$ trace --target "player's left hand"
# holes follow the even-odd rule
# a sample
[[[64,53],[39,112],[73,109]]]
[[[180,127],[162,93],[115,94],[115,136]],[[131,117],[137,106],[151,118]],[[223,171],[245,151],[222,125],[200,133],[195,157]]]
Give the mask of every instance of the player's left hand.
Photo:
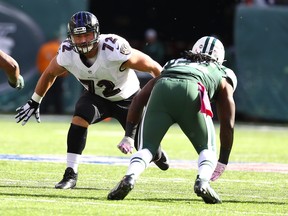
[[[218,162],[216,167],[214,171],[210,180],[213,181],[217,180],[222,174],[225,170],[227,165],[220,162]]]
[[[40,120],[40,112],[39,110],[40,104],[35,101],[32,99],[30,99],[26,104],[22,106],[17,108],[16,111],[19,114],[15,115],[16,122],[19,123],[21,120],[22,122],[23,127],[34,113],[34,115],[38,123],[42,122]]]
[[[134,144],[134,140],[131,138],[127,136],[125,136],[117,146],[120,151],[125,154],[130,153],[132,153],[132,151],[134,147],[133,148]]]
[[[25,84],[24,79],[20,74],[17,80],[16,87],[16,89],[20,90],[24,88]]]

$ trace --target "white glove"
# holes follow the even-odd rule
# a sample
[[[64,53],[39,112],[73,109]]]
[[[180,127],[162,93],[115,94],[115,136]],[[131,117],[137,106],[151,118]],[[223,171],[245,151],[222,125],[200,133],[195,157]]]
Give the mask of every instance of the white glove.
[[[134,147],[134,140],[131,138],[127,136],[125,136],[117,146],[120,151],[125,154],[130,153],[132,153],[132,151]]]
[[[24,78],[20,75],[19,75],[16,85],[16,89],[20,90],[24,88],[25,84],[24,83]]]
[[[19,90],[23,89],[24,87],[24,78],[20,75],[19,75],[17,80],[16,83],[13,83],[8,80],[8,82],[10,86]]]
[[[35,101],[32,99],[30,99],[26,104],[22,106],[17,108],[16,111],[19,114],[15,115],[16,122],[19,123],[21,120],[22,122],[23,127],[34,113],[34,115],[38,123],[42,122],[40,120],[40,112],[39,110],[40,104]]]
[[[218,162],[216,167],[214,171],[210,180],[213,181],[217,180],[222,174],[225,170],[227,165],[220,162]]]

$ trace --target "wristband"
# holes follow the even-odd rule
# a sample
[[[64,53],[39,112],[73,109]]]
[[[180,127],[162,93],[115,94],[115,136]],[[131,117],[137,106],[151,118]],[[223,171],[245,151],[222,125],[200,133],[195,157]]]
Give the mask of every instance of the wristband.
[[[44,97],[39,96],[36,92],[34,92],[31,98],[33,98],[31,99],[40,104],[43,98]]]
[[[231,149],[229,150],[222,147],[220,147],[220,152],[219,159],[218,161],[222,163],[227,165],[228,163],[229,157],[231,150]]]
[[[136,133],[138,124],[133,123],[129,122],[126,123],[125,132],[125,136],[132,138],[134,141]]]

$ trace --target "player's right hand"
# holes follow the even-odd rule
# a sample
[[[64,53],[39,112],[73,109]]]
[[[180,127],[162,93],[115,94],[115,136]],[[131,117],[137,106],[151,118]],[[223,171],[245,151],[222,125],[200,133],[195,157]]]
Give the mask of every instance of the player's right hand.
[[[37,121],[38,123],[42,122],[40,120],[40,108],[39,110],[40,104],[36,102],[32,99],[30,99],[26,104],[22,106],[17,108],[16,111],[17,112],[18,112],[15,116],[16,122],[18,123],[22,121],[22,125],[24,126],[33,114],[34,114]]]
[[[132,153],[132,151],[134,147],[133,148],[134,144],[134,139],[131,138],[127,136],[125,136],[117,146],[120,151],[125,154],[130,153]]]

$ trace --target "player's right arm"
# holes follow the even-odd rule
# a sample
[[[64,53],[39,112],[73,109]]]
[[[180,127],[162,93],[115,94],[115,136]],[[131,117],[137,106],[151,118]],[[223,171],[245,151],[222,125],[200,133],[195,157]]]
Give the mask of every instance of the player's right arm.
[[[156,82],[159,78],[160,77],[156,77],[154,78],[149,80],[149,81],[135,97],[134,95],[134,97],[131,104],[129,108],[127,119],[127,124],[131,124],[135,125],[139,123],[141,119],[143,110],[147,103],[150,96],[152,90]],[[127,133],[127,129],[126,131],[126,135],[130,135],[128,134]]]
[[[217,112],[220,123],[220,152],[218,162],[216,167],[212,175],[211,180],[214,181],[218,179],[222,174],[225,170],[228,163],[233,143],[234,135],[235,113],[236,108],[235,107],[235,102],[233,96],[234,89],[232,84],[224,77],[220,86],[220,90],[217,97],[216,102]]]
[[[44,97],[47,92],[53,84],[57,77],[65,73],[66,71],[66,69],[58,64],[57,62],[56,55],[51,61],[45,70],[40,77],[38,81],[35,89],[35,93],[41,97]]]
[[[56,58],[55,56],[42,74],[38,81],[34,92],[31,98],[27,103],[22,106],[21,106],[16,109],[17,114],[15,116],[16,122],[18,123],[22,121],[22,125],[25,125],[32,115],[34,115],[38,123],[40,123],[41,122],[40,117],[40,109],[39,109],[42,99],[53,84],[56,78],[66,72],[66,69],[58,64]]]
[[[143,111],[144,108],[147,103],[154,85],[159,78],[160,77],[155,77],[157,78],[152,78],[133,99],[131,105],[130,105],[127,117],[125,131],[125,136],[117,146],[121,152],[126,154],[128,153],[132,153],[136,131],[139,123],[141,119]]]

